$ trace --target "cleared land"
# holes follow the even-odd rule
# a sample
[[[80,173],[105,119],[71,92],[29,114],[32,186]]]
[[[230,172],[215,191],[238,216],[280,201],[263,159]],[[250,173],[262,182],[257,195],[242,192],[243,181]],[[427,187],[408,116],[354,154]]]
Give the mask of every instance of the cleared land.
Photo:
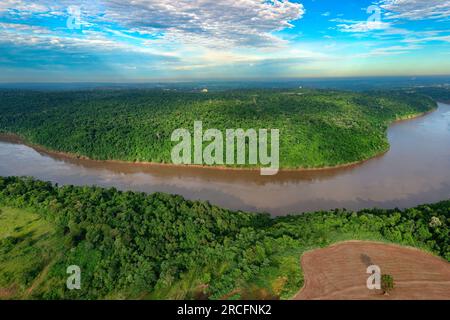
[[[302,290],[295,296],[295,300],[312,299],[427,299],[450,299],[450,264],[444,260],[422,251],[412,248],[380,243],[370,242],[351,241],[338,244],[326,248],[311,251],[303,255],[301,262],[305,277],[305,284]],[[382,274],[389,274],[394,277],[395,289],[388,295],[383,295],[381,290],[368,290],[365,283],[370,275],[365,272],[369,265],[378,265],[381,269]]]

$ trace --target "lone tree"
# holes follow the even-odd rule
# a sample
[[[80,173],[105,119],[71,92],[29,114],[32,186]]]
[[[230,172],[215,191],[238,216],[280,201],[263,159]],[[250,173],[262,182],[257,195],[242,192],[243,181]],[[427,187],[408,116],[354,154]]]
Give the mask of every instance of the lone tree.
[[[393,290],[395,285],[393,276],[387,274],[383,274],[381,278],[381,289],[382,289],[384,294],[387,295]]]

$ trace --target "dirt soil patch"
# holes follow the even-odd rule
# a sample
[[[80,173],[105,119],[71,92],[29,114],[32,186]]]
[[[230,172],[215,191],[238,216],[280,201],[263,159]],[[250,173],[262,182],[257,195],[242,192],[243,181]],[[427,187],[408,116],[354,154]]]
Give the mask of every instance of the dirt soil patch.
[[[450,300],[450,263],[440,258],[426,252],[417,249],[395,245],[372,242],[354,241],[340,243],[323,249],[314,250],[304,254],[301,259],[301,263],[305,277],[305,285],[294,298],[295,300],[312,299],[410,299],[425,300],[429,299]],[[369,265],[376,265],[380,267],[382,274],[388,274],[393,276],[396,288],[388,295],[383,295],[381,290],[369,290],[366,284],[370,274],[366,273]]]

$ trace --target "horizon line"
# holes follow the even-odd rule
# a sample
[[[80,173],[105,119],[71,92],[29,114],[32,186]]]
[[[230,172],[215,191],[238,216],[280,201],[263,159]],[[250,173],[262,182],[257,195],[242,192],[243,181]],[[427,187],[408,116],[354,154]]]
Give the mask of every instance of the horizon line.
[[[241,82],[245,81],[250,82],[274,82],[291,81],[314,80],[349,80],[387,78],[401,78],[414,80],[418,78],[431,78],[429,77],[441,78],[450,77],[450,74],[430,74],[426,75],[388,75],[384,76],[380,75],[358,76],[333,76],[311,77],[280,78],[266,79],[246,78],[236,79],[232,78],[222,79],[215,78],[205,79],[171,79],[149,80],[110,81],[37,81],[0,81],[0,85],[9,84],[143,84],[166,83],[181,83],[204,82]]]

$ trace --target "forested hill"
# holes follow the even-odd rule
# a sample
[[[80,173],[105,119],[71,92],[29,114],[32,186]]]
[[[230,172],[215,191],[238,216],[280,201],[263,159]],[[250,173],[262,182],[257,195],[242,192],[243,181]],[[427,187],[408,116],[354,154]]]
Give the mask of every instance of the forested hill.
[[[291,297],[303,286],[303,276],[299,261],[304,252],[340,241],[353,239],[385,241],[422,248],[450,261],[450,201],[400,211],[375,209],[356,212],[341,210],[313,213],[272,219],[268,215],[229,211],[203,202],[186,201],[181,197],[157,193],[152,195],[92,187],[56,186],[49,183],[23,178],[0,178],[0,298],[89,299],[112,299],[135,298],[161,299],[238,298],[254,299]],[[78,265],[82,273],[80,290],[69,291],[66,286],[67,266]]]
[[[179,127],[193,130],[194,121],[203,121],[203,128],[230,129],[268,128],[280,130],[280,162],[282,168],[319,167],[332,166],[364,160],[387,150],[389,146],[386,135],[387,126],[394,120],[413,116],[433,109],[437,105],[424,94],[399,91],[357,93],[322,90],[236,90],[206,93],[159,90],[111,90],[44,92],[12,90],[0,92],[0,132],[16,133],[31,143],[40,145],[50,149],[101,160],[110,159],[147,162],[170,163],[171,148],[175,145],[170,139],[172,132]]]

